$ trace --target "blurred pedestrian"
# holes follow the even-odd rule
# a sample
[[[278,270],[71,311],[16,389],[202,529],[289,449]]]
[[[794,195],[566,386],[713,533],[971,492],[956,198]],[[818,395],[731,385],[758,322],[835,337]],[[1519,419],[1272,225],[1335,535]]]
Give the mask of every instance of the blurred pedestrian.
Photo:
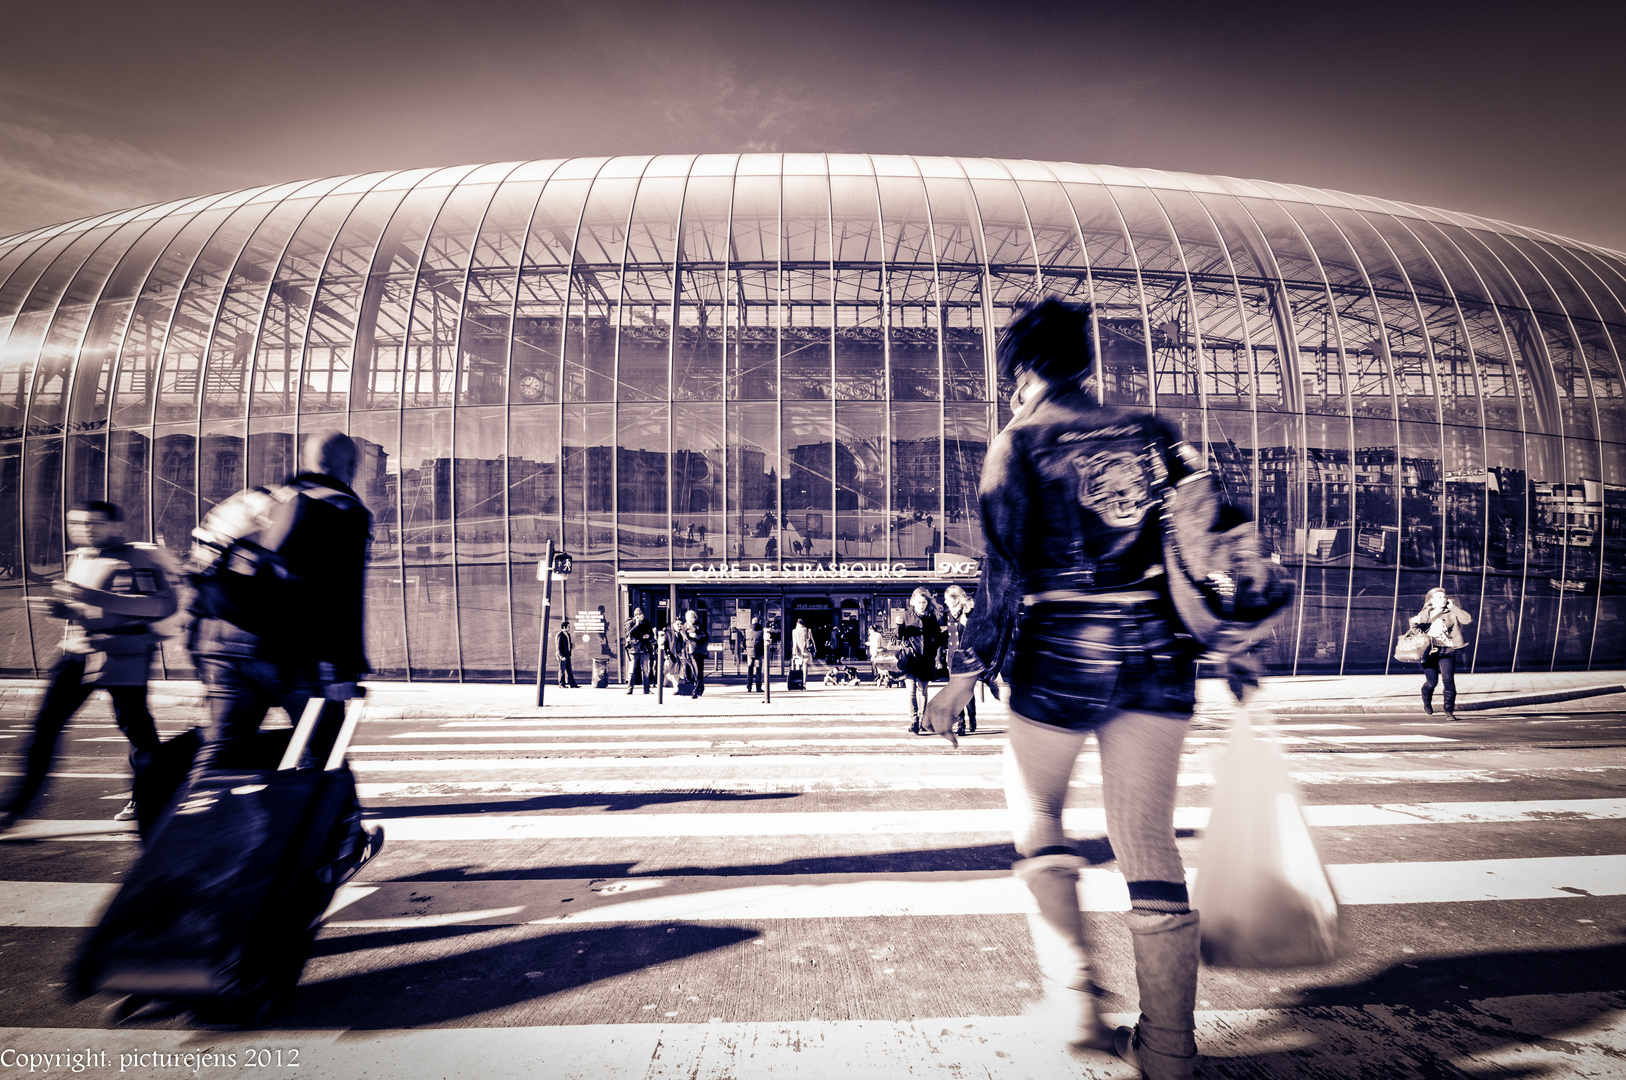
[[[162,638],[153,625],[176,611],[176,599],[159,552],[152,545],[126,543],[119,507],[103,501],[79,503],[67,516],[68,539],[75,545],[62,578],[52,585],[52,597],[30,598],[47,614],[65,621],[58,654],[36,716],[22,774],[0,812],[0,832],[11,827],[28,809],[46,781],[61,734],[70,718],[96,688],[109,691],[117,724],[131,744],[130,761],[134,774],[143,771],[160,742],[146,702],[152,655]],[[114,816],[119,820],[150,819],[157,808],[138,807],[134,797]]]
[[[1070,1007],[1068,1042],[1113,1051],[1151,1078],[1190,1078],[1195,1064],[1194,1011],[1198,961],[1198,915],[1191,909],[1173,825],[1178,765],[1194,699],[1196,646],[1175,617],[1164,577],[1159,488],[1189,474],[1196,458],[1165,422],[1143,411],[1098,405],[1086,387],[1095,378],[1088,309],[1048,300],[1019,314],[998,342],[998,374],[1017,383],[1015,418],[990,446],[979,487],[986,553],[976,607],[966,622],[949,685],[927,707],[928,727],[955,743],[954,723],[983,673],[999,671],[1008,649],[1015,651],[1007,761],[1007,798],[1016,821],[1017,873],[1036,899],[1035,939],[1050,991]],[[1099,745],[1108,835],[1126,881],[1141,1015],[1135,1028],[1109,1029],[1100,1018],[1078,895],[1081,859],[1061,826],[1074,760],[1093,730]]]
[[[910,732],[916,734],[931,734],[922,722],[928,699],[928,685],[938,675],[938,655],[946,640],[942,625],[934,611],[929,590],[918,586],[911,595],[909,605],[896,631],[900,644],[898,662],[899,672],[908,690],[911,716]]]
[[[1455,721],[1454,708],[1457,692],[1454,675],[1457,654],[1468,645],[1461,628],[1472,623],[1471,615],[1452,601],[1443,588],[1436,587],[1426,594],[1422,610],[1410,620],[1411,625],[1422,628],[1429,638],[1429,648],[1423,660],[1424,678],[1421,694],[1424,713],[1433,715],[1432,700],[1436,686],[1443,681],[1443,710],[1448,719]]]
[[[635,607],[626,628],[625,643],[631,664],[627,694],[632,695],[635,686],[642,682],[644,695],[648,695],[654,674],[655,630],[640,607]]]
[[[209,715],[192,769],[195,778],[210,769],[260,768],[253,756],[254,737],[270,707],[280,706],[297,722],[311,697],[326,699],[307,753],[323,761],[339,733],[347,701],[356,696],[357,681],[370,670],[364,648],[364,579],[372,517],[351,487],[359,463],[356,444],[342,432],[329,430],[308,435],[301,450],[302,471],[277,489],[248,488],[215,507],[194,532],[194,616],[191,643],[194,663],[206,687]],[[382,847],[381,827],[362,824],[357,810],[351,873]]]
[[[558,667],[557,680],[559,688],[579,688],[573,669],[572,657],[574,644],[569,621],[564,621],[561,625],[556,637],[556,645],[558,657]]]

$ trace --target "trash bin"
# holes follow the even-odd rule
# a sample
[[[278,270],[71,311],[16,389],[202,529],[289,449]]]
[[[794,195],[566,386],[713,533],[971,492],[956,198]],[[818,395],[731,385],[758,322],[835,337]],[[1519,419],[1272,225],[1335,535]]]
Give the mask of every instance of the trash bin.
[[[592,664],[592,686],[596,688],[605,688],[609,685],[608,672],[608,662],[603,659],[593,659]]]

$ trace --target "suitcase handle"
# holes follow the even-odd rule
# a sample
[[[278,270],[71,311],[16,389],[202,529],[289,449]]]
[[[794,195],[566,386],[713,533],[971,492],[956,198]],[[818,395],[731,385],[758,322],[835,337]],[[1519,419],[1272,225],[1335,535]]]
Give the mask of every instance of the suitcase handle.
[[[296,768],[299,760],[311,738],[326,700],[318,696],[312,696],[307,702],[286,750],[278,765],[278,771],[286,771]]]
[[[328,702],[325,697],[313,696],[308,699],[288,746],[277,767],[279,772],[295,769],[313,735],[323,709]],[[336,769],[341,765],[361,713],[362,706],[346,707],[346,715],[324,769],[330,771]],[[361,702],[365,697],[367,688],[357,685],[353,701]]]
[[[343,765],[346,752],[365,708],[366,688],[358,685],[353,699],[347,704],[345,718],[326,763],[324,767],[325,771],[335,771]]]

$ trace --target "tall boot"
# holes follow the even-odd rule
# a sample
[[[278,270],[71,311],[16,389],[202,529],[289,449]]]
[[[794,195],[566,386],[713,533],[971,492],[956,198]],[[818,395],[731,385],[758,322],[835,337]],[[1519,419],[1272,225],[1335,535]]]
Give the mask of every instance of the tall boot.
[[[1443,709],[1445,714],[1449,719],[1453,720],[1457,719],[1454,714],[1454,707],[1456,696],[1456,692],[1454,687],[1447,686],[1443,692]]]
[[[1123,1059],[1138,1066],[1145,1080],[1191,1080],[1196,1062],[1194,1011],[1199,962],[1199,921],[1197,912],[1166,914],[1130,910],[1123,915],[1131,932],[1140,1000],[1140,1020],[1133,1029],[1118,1027],[1114,1051]]]
[[[1079,873],[1086,861],[1072,854],[1047,854],[1015,862],[1012,871],[1028,886],[1040,911],[1028,917],[1047,996],[1062,1003],[1068,1021],[1066,1041],[1072,1046],[1112,1050],[1114,1033],[1099,1019],[1096,988],[1090,977],[1090,964],[1078,894]]]
[[[1421,696],[1423,708],[1426,715],[1433,715],[1432,700],[1433,695],[1431,689],[1426,688],[1421,691]],[[1447,708],[1449,712],[1449,706]]]

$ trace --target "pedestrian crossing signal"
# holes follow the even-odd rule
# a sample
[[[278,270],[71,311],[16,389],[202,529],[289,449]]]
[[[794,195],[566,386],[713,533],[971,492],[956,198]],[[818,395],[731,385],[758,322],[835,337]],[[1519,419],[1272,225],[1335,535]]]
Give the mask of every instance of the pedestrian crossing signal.
[[[552,572],[557,576],[569,576],[573,567],[573,557],[567,553],[561,552],[555,554],[553,558]]]

